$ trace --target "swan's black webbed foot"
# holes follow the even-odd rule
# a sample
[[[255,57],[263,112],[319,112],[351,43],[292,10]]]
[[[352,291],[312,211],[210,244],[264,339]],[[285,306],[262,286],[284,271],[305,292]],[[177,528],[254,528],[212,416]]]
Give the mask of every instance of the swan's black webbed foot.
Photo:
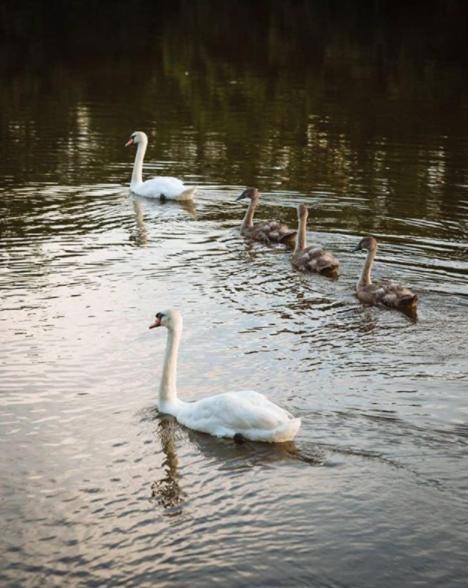
[[[246,439],[245,438],[242,434],[238,433],[236,433],[233,437],[234,442],[237,444],[242,444],[244,443]]]
[[[167,201],[167,197],[163,194],[160,194],[160,201],[161,203],[165,203]]]

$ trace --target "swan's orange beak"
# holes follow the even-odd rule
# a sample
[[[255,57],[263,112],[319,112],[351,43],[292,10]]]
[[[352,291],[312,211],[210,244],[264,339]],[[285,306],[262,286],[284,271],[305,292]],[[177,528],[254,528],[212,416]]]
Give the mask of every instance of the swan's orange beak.
[[[149,327],[149,329],[152,329],[160,326],[161,325],[161,321],[157,316],[156,319]]]
[[[125,147],[127,147],[133,144],[133,140],[134,139],[130,138],[125,145]]]

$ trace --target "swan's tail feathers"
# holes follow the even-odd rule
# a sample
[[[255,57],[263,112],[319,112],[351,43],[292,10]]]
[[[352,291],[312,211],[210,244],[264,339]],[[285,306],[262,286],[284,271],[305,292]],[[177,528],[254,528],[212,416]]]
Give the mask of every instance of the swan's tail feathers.
[[[179,200],[192,200],[197,189],[196,187],[192,187],[185,190],[181,192],[177,198]]]
[[[233,437],[234,442],[237,444],[242,444],[245,442],[245,438],[242,434],[238,433],[235,433]]]
[[[318,273],[322,274],[328,277],[335,277],[338,275],[339,263],[337,262],[327,262],[329,263],[319,264],[317,269]]]
[[[282,236],[280,237],[279,241],[286,246],[291,249],[295,247],[297,231],[295,230],[290,230]]]
[[[417,305],[418,298],[417,294],[415,294],[411,293],[411,294],[406,295],[400,299],[400,303],[399,303],[401,307],[406,309],[413,308]]]
[[[294,418],[289,420],[283,425],[276,430],[273,435],[271,440],[274,442],[285,442],[290,441],[294,439],[301,425],[301,418]]]

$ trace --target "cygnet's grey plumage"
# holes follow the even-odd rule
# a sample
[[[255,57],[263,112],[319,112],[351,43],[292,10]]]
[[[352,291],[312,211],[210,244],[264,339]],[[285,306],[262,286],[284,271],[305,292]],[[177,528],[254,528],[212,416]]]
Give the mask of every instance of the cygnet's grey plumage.
[[[260,197],[259,191],[255,188],[246,188],[236,200],[248,199],[250,202],[241,226],[241,234],[248,238],[268,244],[283,244],[292,249],[295,244],[296,230],[290,228],[285,224],[277,220],[264,221],[253,223],[254,213]]]
[[[367,250],[367,257],[360,277],[356,287],[356,294],[359,300],[365,304],[376,305],[381,304],[391,308],[394,308],[405,311],[415,311],[417,304],[418,296],[408,288],[389,280],[383,280],[379,282],[372,282],[371,274],[373,263],[377,250],[377,241],[373,236],[369,236],[361,239],[361,240],[354,250]]]
[[[301,271],[331,274],[336,274],[339,267],[339,262],[334,255],[318,246],[313,246],[307,247],[306,229],[307,225],[308,211],[307,207],[303,204],[298,206],[298,233],[296,245],[291,260],[292,265],[297,269]]]

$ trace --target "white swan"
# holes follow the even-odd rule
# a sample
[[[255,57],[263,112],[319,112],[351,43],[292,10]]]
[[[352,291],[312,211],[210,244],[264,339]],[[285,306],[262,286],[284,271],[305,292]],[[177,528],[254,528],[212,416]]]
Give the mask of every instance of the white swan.
[[[149,328],[164,326],[168,331],[166,350],[159,392],[159,411],[172,415],[182,424],[192,429],[220,437],[269,442],[283,442],[293,440],[301,424],[300,418],[295,418],[289,413],[273,403],[260,393],[253,391],[244,391],[223,393],[192,402],[184,402],[177,397],[176,384],[177,358],[182,328],[182,316],[176,309],[170,309],[156,314],[156,320]]]
[[[172,177],[157,177],[144,181],[142,179],[142,173],[143,161],[148,142],[147,134],[141,131],[137,131],[132,134],[125,146],[137,145],[137,150],[134,163],[130,186],[131,191],[138,195],[146,197],[157,197],[163,200],[167,199],[183,201],[192,199],[197,188],[187,188],[180,179]]]

